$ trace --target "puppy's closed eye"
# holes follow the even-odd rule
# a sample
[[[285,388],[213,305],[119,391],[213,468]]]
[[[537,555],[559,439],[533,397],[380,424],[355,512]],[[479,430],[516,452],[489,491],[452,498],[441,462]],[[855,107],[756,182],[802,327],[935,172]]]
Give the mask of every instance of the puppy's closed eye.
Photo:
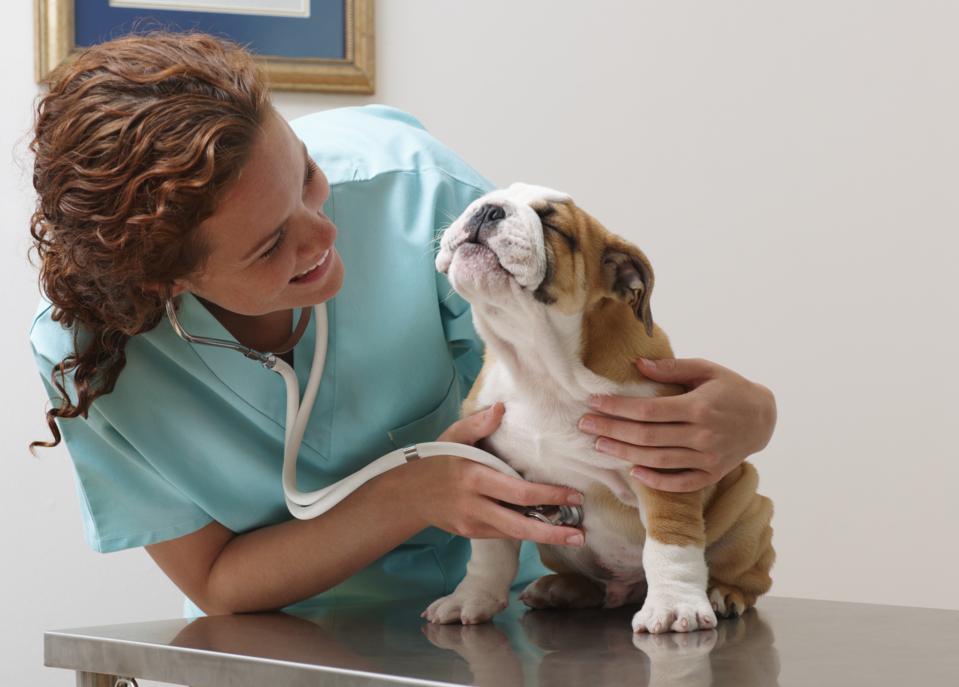
[[[539,217],[544,230],[549,230],[563,237],[570,251],[576,251],[578,243],[575,237],[563,230],[559,228],[553,223],[547,220],[557,213],[555,208],[550,205],[547,205],[539,209],[534,210]]]

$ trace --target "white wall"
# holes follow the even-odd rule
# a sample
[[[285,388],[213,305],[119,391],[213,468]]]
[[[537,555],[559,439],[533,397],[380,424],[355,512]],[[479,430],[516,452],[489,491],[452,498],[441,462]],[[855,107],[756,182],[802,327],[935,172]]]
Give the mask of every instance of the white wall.
[[[776,502],[774,595],[959,609],[955,550],[959,453],[955,448],[957,307],[954,302],[959,138],[959,45],[954,38],[959,6],[946,1],[632,2],[391,0],[376,7],[378,91],[372,98],[281,93],[274,100],[288,119],[318,109],[380,101],[408,110],[486,176],[502,186],[518,180],[561,188],[613,230],[641,245],[657,271],[652,313],[670,336],[678,357],[707,357],[771,388],[778,398],[779,422],[774,440],[754,461],[761,473],[760,490]],[[42,630],[179,616],[181,596],[141,549],[103,556],[86,549],[67,453],[61,448],[30,457],[27,442],[46,435],[45,400],[25,336],[36,305],[36,273],[25,261],[32,196],[28,162],[22,171],[12,161],[1,164],[0,210],[4,225],[0,297],[8,322],[0,351],[5,362],[0,425],[7,447],[0,484],[6,552],[0,570],[4,599],[2,682],[59,685],[70,676],[42,667]],[[23,156],[34,94],[31,8],[22,1],[6,7],[9,38],[0,44],[7,104],[0,111],[0,149]]]

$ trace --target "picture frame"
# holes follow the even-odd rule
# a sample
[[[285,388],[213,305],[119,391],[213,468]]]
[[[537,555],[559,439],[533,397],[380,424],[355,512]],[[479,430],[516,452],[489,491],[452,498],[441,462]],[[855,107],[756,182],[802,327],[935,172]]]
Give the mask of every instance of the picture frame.
[[[57,65],[74,60],[82,48],[136,31],[134,24],[142,19],[155,19],[164,28],[170,30],[199,30],[236,41],[251,51],[263,68],[272,90],[365,94],[375,93],[373,0],[35,0],[35,80],[39,84]]]

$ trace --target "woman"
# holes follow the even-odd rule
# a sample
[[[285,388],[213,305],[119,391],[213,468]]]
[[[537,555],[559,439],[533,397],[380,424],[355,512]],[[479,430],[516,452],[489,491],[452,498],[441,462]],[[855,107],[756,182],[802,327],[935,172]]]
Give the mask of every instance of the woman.
[[[50,77],[50,89],[38,105],[33,149],[38,208],[32,219],[44,298],[30,334],[37,362],[53,406],[46,416],[55,441],[30,445],[55,446],[62,433],[75,467],[88,542],[101,553],[142,545],[186,596],[185,614],[242,612],[450,593],[465,573],[470,537],[511,537],[524,541],[517,587],[545,573],[532,542],[563,543],[578,530],[541,524],[497,503],[562,504],[576,491],[512,479],[472,461],[453,457],[415,461],[370,481],[321,518],[294,521],[286,510],[280,480],[285,414],[283,383],[277,375],[231,351],[190,344],[177,337],[162,309],[167,298],[176,298],[178,318],[191,333],[234,340],[261,351],[282,351],[290,342],[295,310],[327,302],[330,346],[319,392],[299,455],[298,488],[311,491],[342,478],[390,449],[438,439],[471,444],[496,430],[503,404],[457,422],[458,409],[481,365],[482,344],[472,327],[470,310],[433,266],[433,240],[470,202],[494,187],[406,114],[384,106],[336,109],[285,122],[272,106],[252,57],[234,44],[205,35],[153,33],[116,39],[88,49]],[[768,441],[772,431],[769,391],[729,372],[710,380],[713,395],[697,400],[697,408],[723,409],[708,415],[727,453],[696,472],[714,481]],[[642,449],[629,433],[647,429],[624,410],[596,415],[625,457],[640,462]],[[305,386],[316,329],[312,320],[285,358]]]

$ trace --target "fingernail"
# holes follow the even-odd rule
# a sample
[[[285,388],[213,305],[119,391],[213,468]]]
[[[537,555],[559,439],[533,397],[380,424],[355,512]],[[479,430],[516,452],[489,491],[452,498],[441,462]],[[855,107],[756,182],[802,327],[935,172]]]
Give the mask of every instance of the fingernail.
[[[591,396],[588,401],[589,406],[595,409],[599,409],[602,405],[602,401],[600,396]]]
[[[641,357],[642,362],[647,366],[655,368],[656,366],[656,361],[651,359],[643,358]]]
[[[590,418],[586,417],[581,419],[579,423],[579,426],[581,430],[589,432],[596,429],[595,422]]]
[[[573,505],[583,505],[583,498],[582,494],[570,494],[567,499],[568,504]]]
[[[583,545],[584,541],[584,536],[581,534],[572,535],[566,539],[566,543],[570,545],[579,546]]]

